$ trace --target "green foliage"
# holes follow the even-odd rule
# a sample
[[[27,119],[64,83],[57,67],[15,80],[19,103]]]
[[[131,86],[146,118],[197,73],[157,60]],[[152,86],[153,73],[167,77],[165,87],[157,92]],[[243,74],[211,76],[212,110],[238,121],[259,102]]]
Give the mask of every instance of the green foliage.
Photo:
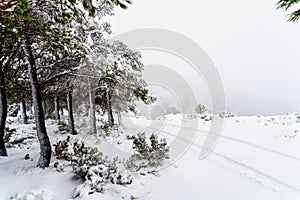
[[[6,126],[4,135],[3,139],[5,144],[6,142],[6,146],[12,148],[10,147],[15,147],[15,145],[16,145],[20,146],[22,143],[23,145],[26,140],[34,139],[36,137],[31,136],[19,137],[18,135],[14,137],[11,137],[16,133],[16,129],[11,128],[7,127]]]
[[[113,7],[118,6],[124,8],[131,2],[128,0],[114,0],[102,1],[98,0],[94,1],[90,0],[42,0],[38,1],[24,0],[4,0],[0,2],[0,34],[1,80],[5,80],[0,85],[5,89],[7,83],[12,82],[8,88],[13,88],[13,90],[8,98],[12,101],[17,101],[17,98],[11,98],[22,90],[29,94],[31,89],[27,90],[29,83],[27,73],[32,81],[32,88],[37,90],[37,94],[48,97],[54,94],[64,93],[72,87],[71,81],[75,72],[80,68],[83,59],[91,46],[85,42],[89,37],[91,32],[102,26],[97,24],[104,15],[113,15]],[[44,126],[41,126],[46,137],[38,137],[41,143],[41,149],[50,149],[50,144],[47,140],[47,135]],[[37,117],[43,125],[43,112],[35,112],[42,117]],[[47,159],[40,159],[39,163],[44,160],[50,161],[50,152]],[[106,23],[105,27],[108,33],[109,27]],[[81,28],[83,29],[82,34],[77,30]],[[61,148],[65,148],[62,144],[58,144]],[[38,95],[35,102],[39,102]],[[5,75],[9,70],[9,76]],[[22,94],[22,98],[27,95]],[[43,147],[48,144],[48,148]],[[26,70],[29,68],[33,70]]]
[[[62,162],[58,160],[59,161],[55,161],[53,166],[55,167],[58,172],[63,172],[64,171],[64,167],[65,167],[64,163],[62,163]]]
[[[277,4],[277,9],[285,9],[283,10],[288,11],[290,10],[297,5],[299,5],[300,1],[300,0],[280,0]],[[288,16],[288,21],[293,22],[295,22],[299,20],[300,16],[300,9],[295,9],[289,13]]]
[[[166,140],[164,139],[159,140],[157,136],[158,135],[152,134],[150,137],[150,145],[147,143],[145,133],[138,133],[138,134],[128,138],[133,140],[133,148],[135,152],[126,162],[126,167],[132,171],[139,171],[143,169],[147,169],[156,168],[162,165],[165,160],[170,158],[169,157],[169,147],[167,144]]]
[[[5,128],[4,139],[3,137],[4,143],[6,143],[10,142],[10,139],[13,134],[15,134],[16,130],[17,129],[11,129],[8,127]]]
[[[108,136],[112,134],[113,132],[112,126],[111,128],[106,121],[101,123],[103,123],[103,125],[101,125],[101,130],[103,130],[103,134],[104,136]]]
[[[133,149],[135,149],[137,153],[144,157],[146,157],[149,151],[149,147],[146,141],[146,138],[145,133],[140,134],[139,132],[137,135],[132,137],[133,139]]]
[[[106,3],[111,4],[113,4],[117,6],[119,6],[123,9],[127,9],[129,4],[132,4],[132,1],[130,0],[111,0]]]
[[[119,172],[117,166],[113,164],[106,165],[105,162],[104,164],[100,164],[95,166],[90,167],[86,176],[85,175],[86,182],[91,188],[91,190],[89,194],[91,194],[95,192],[104,192],[104,190],[105,184],[109,183],[123,185],[131,184],[132,180],[131,176],[126,174],[126,173]]]
[[[72,157],[73,172],[80,177],[84,178],[87,174],[90,167],[99,165],[108,162],[106,157],[104,157],[102,152],[99,152],[97,148],[93,148],[91,147],[85,146],[84,142],[80,141],[76,142],[74,142],[73,147],[74,154]]]
[[[149,90],[146,88],[140,86],[138,87],[134,90],[134,96],[141,100],[142,101],[146,104],[148,104],[152,103],[156,101],[156,97],[154,97],[150,95],[149,94]]]
[[[96,103],[105,111],[108,107],[108,100],[110,100],[112,109],[117,112],[127,112],[129,111],[136,112],[136,103],[140,100],[147,104],[154,102],[156,98],[150,95],[147,88],[147,84],[142,78],[143,65],[140,52],[138,52],[127,47],[127,45],[119,41],[115,41],[111,43],[104,40],[103,44],[95,47],[95,51],[101,52],[101,54],[96,54],[94,58],[89,59],[93,62],[88,62],[88,66],[98,73],[100,77],[98,82],[99,88],[96,92]],[[105,58],[100,60],[96,58],[101,56]],[[102,49],[104,45],[105,50]]]
[[[24,158],[25,160],[29,160],[30,159],[30,155],[28,154],[26,154]]]
[[[20,18],[25,20],[27,21],[31,21],[32,19],[32,17],[30,13],[30,8],[29,1],[27,0],[18,0],[18,4],[16,9],[14,10],[14,14]]]
[[[111,161],[100,152],[97,148],[93,148],[85,145],[84,141],[76,141],[71,144],[69,135],[64,141],[58,141],[55,145],[55,153],[57,158],[69,161],[73,168],[73,173],[79,177],[85,180],[84,184],[89,186],[90,190],[89,194],[96,192],[104,192],[104,187],[107,183],[118,184],[131,184],[132,180],[131,176],[126,174],[118,170],[117,164],[119,161],[116,157]],[[55,162],[54,164],[58,171],[63,170],[63,165],[59,162]],[[77,191],[75,195],[76,196],[80,195],[80,191]],[[72,146],[72,153],[69,147]]]
[[[220,112],[219,115],[220,118],[229,118],[234,117],[236,116],[232,113],[231,112],[227,112],[223,111],[224,112]]]
[[[3,25],[11,31],[12,31],[12,28],[16,28],[17,26],[14,25],[21,25],[21,21],[26,20],[28,21],[32,19],[30,14],[30,10],[29,1],[27,0],[5,0],[0,3],[0,8],[1,18],[0,16],[1,21],[0,21],[2,25]]]
[[[196,106],[195,112],[199,114],[203,114],[207,112],[208,111],[206,107],[204,105],[200,104]]]
[[[71,154],[69,152],[69,148],[68,150],[70,141],[70,138],[71,140],[70,136],[66,136],[68,137],[64,140],[56,142],[58,143],[53,144],[54,148],[55,154],[58,159],[71,160]]]

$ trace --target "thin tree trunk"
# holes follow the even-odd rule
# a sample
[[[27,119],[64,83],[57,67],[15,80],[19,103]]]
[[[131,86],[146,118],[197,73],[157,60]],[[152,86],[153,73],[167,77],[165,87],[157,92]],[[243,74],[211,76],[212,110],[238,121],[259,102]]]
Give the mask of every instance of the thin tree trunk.
[[[2,67],[1,66],[0,73],[0,156],[7,156],[7,153],[4,142],[5,124],[7,116],[7,104],[6,95],[5,82],[4,75]]]
[[[118,112],[118,122],[119,126],[122,126],[123,125],[121,112]]]
[[[54,105],[55,109],[54,107],[55,111],[54,110],[55,114],[55,118],[56,120],[60,120],[60,115],[59,110],[60,104],[59,103],[59,99],[56,95],[54,101],[55,107]]]
[[[25,38],[24,45],[24,51],[27,61],[28,67],[28,71],[30,79],[32,92],[32,96],[34,109],[35,119],[37,134],[38,139],[40,144],[40,157],[38,161],[38,167],[45,168],[45,167],[49,167],[51,156],[51,146],[49,138],[47,134],[45,123],[44,113],[42,105],[42,99],[40,95],[39,83],[38,82],[36,64],[33,55],[29,38]]]
[[[30,110],[31,109],[30,111],[33,116],[34,114],[34,107],[32,103],[31,106]]]
[[[45,101],[42,100],[42,108],[44,112],[45,115]]]
[[[95,97],[94,93],[90,79],[88,79],[88,84],[89,100],[89,117],[90,131],[92,134],[96,134],[96,124],[95,107]]]
[[[64,114],[63,107],[64,106],[60,105],[60,111],[62,113],[60,113],[62,117]]]
[[[114,124],[114,121],[112,109],[111,99],[111,95],[109,89],[107,89],[107,103],[108,119],[108,123],[111,128]]]
[[[22,123],[24,124],[28,124],[28,119],[26,111],[26,104],[24,99],[23,98],[20,104],[21,112]]]
[[[46,99],[42,101],[42,106],[44,113],[45,120],[46,119],[49,117],[47,103],[46,104]]]
[[[74,135],[77,134],[74,127],[74,121],[73,112],[72,97],[72,93],[73,92],[69,91],[67,93],[67,98],[68,114],[68,123],[69,133]]]

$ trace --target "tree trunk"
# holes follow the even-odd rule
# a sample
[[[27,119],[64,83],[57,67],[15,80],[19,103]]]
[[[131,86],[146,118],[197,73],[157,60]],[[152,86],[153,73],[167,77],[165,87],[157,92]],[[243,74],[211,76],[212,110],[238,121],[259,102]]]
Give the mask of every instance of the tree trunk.
[[[46,101],[46,99],[42,101],[42,107],[44,112],[44,116],[46,120],[49,116],[48,111],[48,107]]]
[[[34,114],[34,107],[32,103],[31,106],[30,111],[33,116]]]
[[[60,105],[59,104],[59,98],[56,96],[54,100],[54,105],[55,103],[54,108],[55,106],[54,110],[55,109],[54,113],[55,111],[55,118],[56,120],[60,120],[60,116],[59,109]]]
[[[44,112],[45,115],[45,101],[42,100],[42,108]]]
[[[40,145],[40,157],[38,163],[38,167],[45,168],[45,167],[49,167],[51,156],[51,146],[49,138],[47,134],[45,123],[44,113],[42,105],[42,99],[40,95],[39,83],[38,82],[36,65],[35,61],[31,47],[31,42],[30,44],[29,38],[25,38],[24,43],[24,51],[26,58],[28,67],[28,71],[31,84],[32,94],[33,104],[34,108],[35,120],[36,125],[37,135]]]
[[[61,116],[65,115],[64,114],[63,107],[64,106],[60,105],[60,108]]]
[[[90,133],[95,134],[96,134],[96,124],[95,107],[95,97],[94,93],[90,79],[88,79],[88,84],[89,100],[89,119],[90,129]]]
[[[106,94],[107,98],[107,103],[108,119],[108,123],[111,128],[114,124],[114,121],[112,109],[111,98],[111,91],[110,93],[109,89],[107,89],[107,96]]]
[[[69,91],[67,93],[67,98],[68,114],[68,123],[69,133],[74,135],[77,134],[74,127],[74,121],[73,112],[72,97],[72,93],[73,92]]]
[[[0,73],[0,156],[7,156],[7,153],[4,142],[5,124],[7,116],[7,102],[6,97],[5,84],[4,73],[2,68],[1,66]]]
[[[118,112],[118,122],[119,126],[122,126],[123,124],[122,119],[121,112]]]
[[[22,123],[24,124],[28,124],[28,119],[26,111],[26,104],[24,99],[23,98],[20,104],[21,112]]]

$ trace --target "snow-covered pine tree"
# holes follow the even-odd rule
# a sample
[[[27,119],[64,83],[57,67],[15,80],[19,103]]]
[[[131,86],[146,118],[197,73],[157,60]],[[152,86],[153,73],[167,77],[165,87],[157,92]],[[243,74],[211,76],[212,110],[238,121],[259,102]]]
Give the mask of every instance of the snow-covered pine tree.
[[[276,8],[280,9],[284,9],[286,11],[291,10],[291,11],[288,15],[288,21],[291,22],[295,22],[299,20],[300,18],[300,8],[297,9],[296,6],[297,4],[299,7],[300,1],[298,0],[281,0],[277,3],[278,7]]]
[[[102,71],[102,75],[99,81],[99,89],[96,93],[96,98],[97,102],[102,108],[107,110],[109,122],[109,124],[111,127],[114,123],[113,111],[114,112],[118,113],[123,112],[127,112],[129,111],[136,112],[136,102],[140,100],[145,103],[148,104],[156,100],[155,98],[149,94],[146,82],[142,78],[143,65],[141,61],[141,54],[138,52],[129,48],[123,43],[119,41],[115,41],[109,45],[108,51],[106,55],[105,62],[101,65],[105,66]]]
[[[35,110],[35,118],[37,129],[37,133],[40,144],[40,158],[37,166],[44,168],[49,166],[51,155],[51,147],[46,130],[44,118],[44,112],[42,106],[41,86],[38,73],[46,68],[38,68],[44,66],[44,61],[49,61],[48,53],[57,52],[68,49],[71,53],[74,48],[73,44],[77,45],[78,37],[73,37],[74,35],[69,27],[73,24],[80,24],[89,17],[93,17],[98,14],[102,15],[111,11],[114,5],[124,7],[131,2],[117,0],[89,1],[85,0],[79,1],[62,0],[64,1],[50,0],[43,0],[39,1],[31,0],[11,0],[1,2],[0,8],[1,10],[1,26],[3,30],[8,29],[16,34],[13,38],[20,42],[22,49],[23,55],[26,61],[28,72],[30,80],[33,103]],[[7,109],[5,91],[5,87],[1,87],[2,88],[0,105],[4,105],[0,111],[2,117],[0,129],[4,129]],[[0,141],[1,155],[6,155],[6,151],[2,139]],[[10,60],[11,54],[1,54],[2,61]],[[5,78],[3,74],[1,84],[3,86]],[[4,135],[1,132],[0,138]],[[1,70],[3,70],[2,63]]]
[[[7,156],[7,152],[5,146],[3,137],[4,137],[5,126],[6,122],[7,114],[7,108],[6,89],[7,85],[6,82],[11,78],[7,76],[7,72],[12,64],[16,59],[17,52],[20,47],[20,43],[17,38],[17,29],[15,29],[15,25],[19,23],[19,19],[15,16],[14,12],[20,12],[17,8],[17,1],[6,1],[0,3],[0,156]]]

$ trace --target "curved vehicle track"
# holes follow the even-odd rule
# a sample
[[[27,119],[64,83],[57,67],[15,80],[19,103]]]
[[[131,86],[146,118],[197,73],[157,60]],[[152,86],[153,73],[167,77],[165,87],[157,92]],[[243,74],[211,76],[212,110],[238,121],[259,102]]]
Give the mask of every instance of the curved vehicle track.
[[[216,136],[220,136],[222,139],[226,139],[231,141],[239,143],[244,144],[251,147],[262,150],[268,152],[294,160],[300,162],[300,158],[295,156],[290,155],[280,152],[264,147],[251,143],[246,141],[229,136],[224,135],[211,132],[206,131],[204,130],[196,129],[196,131],[201,133],[204,134],[211,134]],[[188,127],[175,125],[173,124],[165,124],[168,126],[178,127],[182,127],[186,129],[193,130],[195,129],[193,129]]]
[[[300,193],[300,189],[281,180],[244,163],[229,156],[213,150],[211,154],[219,158],[219,159],[216,160],[211,158],[213,161],[225,166],[224,161],[243,169],[247,171],[246,174],[253,173],[254,173],[256,179],[260,176],[260,180],[255,180],[260,183],[262,178],[263,179],[264,179],[282,188],[295,192]],[[247,145],[254,148],[274,154],[298,161],[300,161],[300,158],[299,158],[282,153],[266,148],[232,137],[221,135],[222,138]],[[144,127],[145,128],[154,130],[160,132],[162,132],[172,137],[176,137],[180,139],[182,141],[188,143],[192,146],[200,148],[204,148],[202,145],[189,141],[182,137],[163,130],[139,124],[139,125]],[[208,133],[202,130],[197,130],[197,132]],[[264,184],[266,186],[273,189],[275,187]],[[172,126],[177,127],[181,127],[183,126],[169,125]],[[183,128],[190,129],[192,128],[184,127]],[[219,160],[221,159],[222,161]]]

